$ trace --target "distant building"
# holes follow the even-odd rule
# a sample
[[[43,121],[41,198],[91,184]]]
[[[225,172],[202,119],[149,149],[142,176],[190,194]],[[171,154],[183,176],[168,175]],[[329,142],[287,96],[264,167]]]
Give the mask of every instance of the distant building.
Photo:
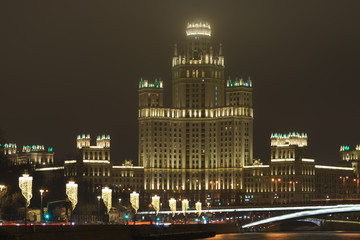
[[[357,175],[357,178],[360,178],[360,144],[351,150],[349,146],[342,146],[340,147],[340,151],[341,159],[345,164],[350,165],[353,167]]]
[[[54,153],[52,147],[45,148],[44,145],[34,145],[30,146],[30,145],[23,146],[22,151],[18,151],[17,144],[13,143],[5,143],[2,147],[0,144],[0,151],[2,150],[5,156],[10,160],[11,164],[16,165],[29,165],[33,167],[44,166],[50,166],[54,165]]]
[[[91,200],[89,196],[97,195],[101,195],[101,188],[107,186],[113,189],[114,199],[119,198],[126,199],[131,191],[142,192],[144,178],[143,167],[133,166],[132,161],[125,161],[124,165],[118,166],[112,164],[110,152],[111,148],[110,141],[110,135],[103,135],[97,136],[96,145],[91,145],[91,139],[89,134],[77,135],[77,151],[76,158],[72,160],[68,160],[64,161],[64,173],[67,180],[75,180],[79,185],[80,193],[90,201],[96,201],[95,197]]]
[[[255,162],[253,166],[245,166],[245,173],[244,202],[255,204],[274,204],[309,203],[318,201],[349,200],[359,197],[359,180],[356,175],[356,169],[351,167],[316,165],[314,159],[305,158],[307,147],[307,134],[291,132],[288,134],[271,134],[271,157],[269,165],[263,165]]]

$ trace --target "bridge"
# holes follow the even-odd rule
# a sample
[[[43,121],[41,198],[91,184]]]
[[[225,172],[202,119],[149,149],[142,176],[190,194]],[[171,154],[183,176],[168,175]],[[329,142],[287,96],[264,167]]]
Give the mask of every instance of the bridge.
[[[279,207],[257,207],[251,208],[247,207],[229,208],[204,209],[201,211],[204,213],[228,213],[251,212],[257,212],[280,211],[297,211],[314,210],[339,209],[344,208],[359,207],[360,209],[360,204],[341,204],[339,205],[329,205],[305,206],[301,206]],[[144,215],[154,215],[156,211],[141,211],[137,214]],[[159,214],[170,214],[173,212],[171,211],[159,211]],[[191,209],[190,209],[185,212],[188,213],[197,213],[197,210]],[[184,212],[180,210],[179,210],[178,210],[173,213],[178,214],[180,214]]]
[[[331,206],[327,208],[322,208],[303,211],[287,214],[282,215],[261,220],[246,224],[242,226],[243,229],[256,226],[287,220],[294,219],[302,218],[312,216],[328,214],[340,213],[351,212],[355,212],[360,211],[360,204],[354,204],[352,205],[341,205]]]

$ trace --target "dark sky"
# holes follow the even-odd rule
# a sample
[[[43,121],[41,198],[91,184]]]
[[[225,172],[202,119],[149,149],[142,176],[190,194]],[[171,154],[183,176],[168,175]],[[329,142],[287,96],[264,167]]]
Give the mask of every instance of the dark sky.
[[[75,138],[78,133],[90,133],[95,138],[96,134],[109,133],[112,138],[112,159],[116,162],[121,162],[125,159],[137,159],[138,126],[137,121],[137,86],[140,77],[151,78],[162,77],[167,88],[166,99],[170,99],[171,74],[171,60],[174,43],[184,40],[186,23],[196,17],[207,19],[212,24],[214,45],[223,42],[227,77],[251,74],[254,84],[254,131],[255,157],[268,161],[271,132],[303,131],[309,133],[309,156],[321,163],[335,164],[339,158],[339,146],[360,144],[359,84],[360,48],[360,1],[354,1],[208,1],[119,1],[77,0],[47,1],[26,1],[2,0],[0,4],[0,99],[1,103],[0,128],[7,139],[18,144],[43,144],[53,146],[58,160],[66,158],[75,152]]]

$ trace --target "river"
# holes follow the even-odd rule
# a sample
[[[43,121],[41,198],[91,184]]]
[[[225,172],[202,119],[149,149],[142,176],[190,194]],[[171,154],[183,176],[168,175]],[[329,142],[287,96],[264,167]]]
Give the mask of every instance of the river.
[[[212,238],[207,238],[210,240],[305,240],[303,239],[310,240],[351,240],[360,239],[360,232],[303,232],[291,232],[287,233],[251,233],[229,234],[219,234]]]

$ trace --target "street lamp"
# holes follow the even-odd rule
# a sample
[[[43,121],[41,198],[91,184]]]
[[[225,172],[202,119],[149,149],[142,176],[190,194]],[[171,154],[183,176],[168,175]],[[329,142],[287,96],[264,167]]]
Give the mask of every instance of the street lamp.
[[[27,225],[27,209],[30,204],[30,201],[32,197],[32,185],[33,177],[29,176],[29,175],[26,170],[25,173],[20,177],[19,178],[19,188],[20,188],[25,199],[25,225]]]
[[[40,222],[42,222],[43,214],[43,196],[44,190],[42,189],[40,189],[41,201],[40,216]]]
[[[98,204],[98,222],[100,218],[100,202],[101,196],[97,196]]]

